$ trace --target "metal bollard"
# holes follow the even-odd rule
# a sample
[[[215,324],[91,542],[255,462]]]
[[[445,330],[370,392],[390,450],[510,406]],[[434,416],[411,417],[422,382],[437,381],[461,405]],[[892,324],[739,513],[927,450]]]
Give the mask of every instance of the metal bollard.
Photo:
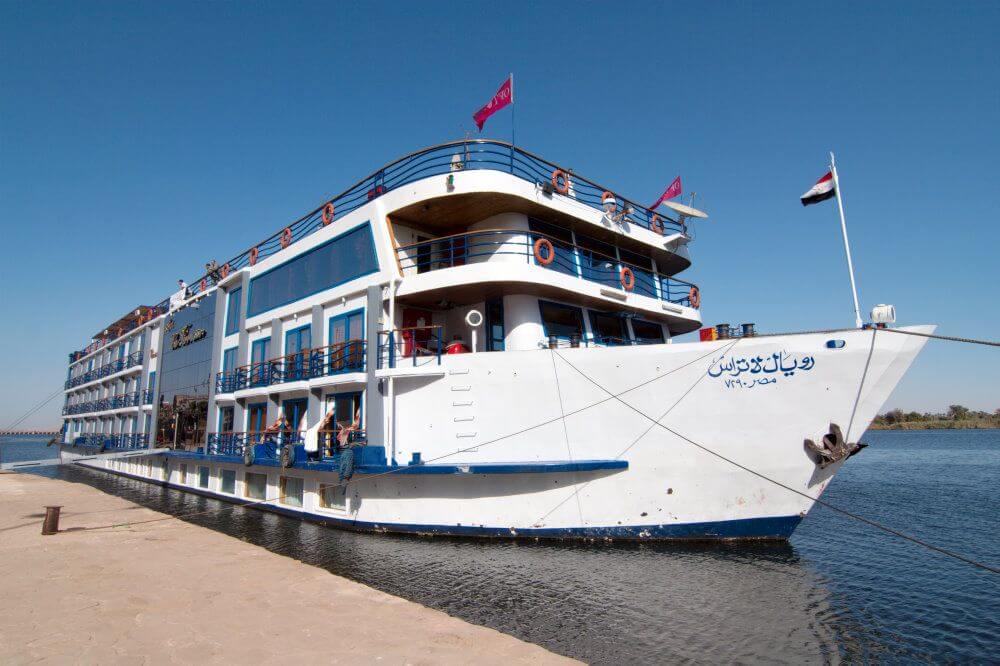
[[[59,519],[61,506],[46,506],[46,512],[41,533],[43,535],[52,535],[58,533],[59,529]]]

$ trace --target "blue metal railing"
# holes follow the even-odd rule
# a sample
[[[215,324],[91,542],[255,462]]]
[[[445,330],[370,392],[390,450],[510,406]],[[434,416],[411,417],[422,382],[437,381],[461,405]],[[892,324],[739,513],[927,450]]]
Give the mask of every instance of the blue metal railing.
[[[241,432],[233,431],[208,433],[206,450],[208,455],[218,455],[242,457],[247,446],[262,445],[263,458],[274,460],[280,459],[281,448],[286,444],[300,445],[305,442],[305,431],[280,430],[273,432]],[[323,430],[318,432],[318,459],[328,460],[337,456],[343,449],[340,430]],[[367,443],[366,432],[362,429],[354,429],[346,432],[346,445],[353,446]]]
[[[74,438],[74,444],[79,446],[98,447],[107,450],[126,450],[139,449],[148,447],[149,439],[148,433],[85,433]]]
[[[440,366],[442,353],[444,346],[442,326],[423,326],[397,329],[378,332],[378,368],[396,368],[398,363],[404,359],[409,359],[412,365],[417,366],[420,361],[433,359]]]
[[[352,372],[365,372],[366,340],[355,339],[321,348],[315,348],[217,373],[216,382],[216,393],[228,393],[247,388],[263,387],[283,383],[306,380]]]
[[[111,396],[96,400],[86,402],[70,404],[63,406],[62,415],[71,415],[111,410],[137,406],[141,404],[141,395],[137,390],[136,392]]]
[[[527,263],[615,288],[623,288],[623,269],[627,267],[634,279],[632,290],[636,293],[667,302],[691,306],[690,293],[698,288],[691,283],[654,272],[650,268],[622,261],[612,256],[579,245],[575,245],[541,233],[510,230],[488,230],[473,232],[420,242],[398,248],[397,253],[402,271],[418,273],[490,261],[495,257],[503,257],[498,261],[511,261],[506,257],[522,258]],[[535,258],[535,243],[540,240],[552,245],[552,254],[548,255],[548,244],[539,250],[544,264]]]
[[[64,387],[68,389],[94,381],[111,375],[121,371],[127,369],[141,365],[143,361],[143,351],[136,351],[123,358],[114,359],[108,363],[71,378],[64,383]]]

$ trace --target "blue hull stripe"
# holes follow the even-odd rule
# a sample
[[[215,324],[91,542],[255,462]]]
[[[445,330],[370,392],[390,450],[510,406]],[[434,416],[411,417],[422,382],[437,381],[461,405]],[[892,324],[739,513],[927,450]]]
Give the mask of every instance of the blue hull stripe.
[[[354,531],[431,535],[518,538],[555,538],[634,540],[668,539],[681,540],[752,539],[788,539],[802,518],[798,515],[663,525],[513,529],[505,527],[485,527],[477,526],[379,523],[355,520],[287,508],[280,505],[263,503],[208,491],[204,489],[151,479],[116,470],[87,467],[89,468],[241,505],[249,505],[262,510]]]

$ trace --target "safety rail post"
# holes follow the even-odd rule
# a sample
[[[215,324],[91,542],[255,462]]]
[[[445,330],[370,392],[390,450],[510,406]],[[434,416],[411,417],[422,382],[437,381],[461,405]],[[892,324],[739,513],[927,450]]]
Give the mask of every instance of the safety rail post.
[[[395,368],[395,339],[394,331],[390,330],[388,333],[389,349],[389,369]]]

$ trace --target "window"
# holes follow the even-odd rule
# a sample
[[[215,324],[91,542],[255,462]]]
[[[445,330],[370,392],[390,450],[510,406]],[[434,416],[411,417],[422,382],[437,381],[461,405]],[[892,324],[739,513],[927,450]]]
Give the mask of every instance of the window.
[[[660,324],[636,319],[631,322],[637,344],[650,344],[663,343],[664,339],[662,327]]]
[[[320,484],[319,491],[319,502],[321,508],[346,510],[346,486],[334,484]]]
[[[581,273],[583,278],[602,284],[615,287],[620,287],[619,270],[617,265],[616,252],[614,246],[588,237],[578,236],[577,243],[580,248]]]
[[[234,429],[234,407],[223,407],[220,409],[219,420],[219,432],[232,432]]]
[[[503,302],[502,298],[494,298],[485,302],[485,311],[486,351],[503,351],[505,348],[504,338],[505,338],[504,315]]]
[[[625,326],[625,322],[622,317],[611,313],[604,313],[589,311],[591,327],[595,343],[603,345],[619,345],[629,343],[629,338]]]
[[[545,335],[549,337],[554,336],[558,339],[569,340],[574,337],[578,340],[582,338],[583,331],[582,314],[580,308],[540,300],[539,304]]]
[[[251,348],[251,358],[250,381],[250,386],[267,386],[270,382],[270,373],[269,369],[270,365],[265,362],[269,360],[270,348],[270,337],[253,341]]]
[[[629,264],[635,278],[634,292],[636,293],[655,298],[657,296],[655,286],[656,281],[652,269],[652,263],[650,258],[624,249],[619,249],[619,256],[622,262]]]
[[[266,418],[266,403],[255,404],[249,405],[248,412],[247,431],[253,433],[258,433],[263,431],[267,427]]]
[[[227,374],[235,370],[238,347],[234,347],[224,350],[223,355],[222,372]]]
[[[198,471],[198,487],[207,489],[209,486],[210,471],[208,466],[199,466]]]
[[[321,452],[326,456],[331,456],[335,454],[337,445],[336,434],[342,428],[348,427],[357,422],[360,429],[362,423],[361,396],[360,392],[342,393],[326,395],[324,414],[333,412],[332,424],[328,430],[320,433],[320,444]]]
[[[156,371],[150,371],[148,378],[148,389],[153,390],[155,386]]]
[[[227,310],[225,330],[225,335],[230,335],[239,331],[240,327],[241,304],[242,288],[236,288],[228,293],[227,304]]]
[[[251,280],[247,316],[255,316],[269,310],[377,271],[378,264],[370,225],[365,224],[339,236],[284,263]]]
[[[282,407],[282,412],[288,425],[288,429],[292,431],[302,431],[306,429],[306,423],[304,419],[307,412],[307,399],[283,400]]]
[[[577,269],[575,253],[572,243],[572,234],[569,229],[537,220],[529,217],[529,229],[533,232],[530,237],[530,246],[524,249],[530,255],[533,251],[533,244],[540,238],[546,238],[552,243],[555,254],[553,261],[544,267],[569,275],[577,276]]]
[[[222,493],[235,494],[236,474],[235,470],[225,469],[220,470],[220,489]]]
[[[267,480],[267,475],[258,473],[247,473],[245,477],[245,497],[256,500],[262,500],[266,499]]]
[[[311,327],[307,325],[288,331],[285,336],[285,381],[291,381],[308,379],[310,370],[309,353],[311,346]]]
[[[328,373],[333,374],[343,371],[364,369],[364,358],[362,341],[364,334],[364,309],[332,317],[329,321],[329,345],[333,348],[329,350]]]
[[[298,507],[303,507],[303,479],[298,477],[289,477],[281,476],[280,481],[281,503],[291,506]]]
[[[179,466],[179,482],[182,486],[187,484],[187,464],[182,462]]]

